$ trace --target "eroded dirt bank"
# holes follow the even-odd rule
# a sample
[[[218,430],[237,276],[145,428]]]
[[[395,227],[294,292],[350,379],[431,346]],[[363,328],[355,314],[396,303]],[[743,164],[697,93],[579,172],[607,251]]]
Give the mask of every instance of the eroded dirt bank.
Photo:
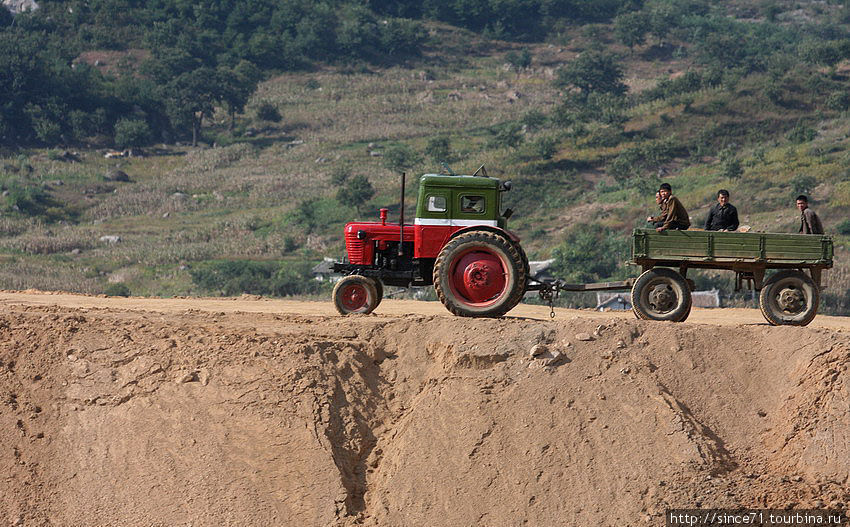
[[[358,317],[189,310],[21,304],[5,298],[0,317],[0,524],[57,525],[660,525],[666,507],[846,507],[850,477],[850,334],[830,329],[652,323],[622,317],[570,316],[551,321],[522,318],[471,320],[439,315],[385,315]]]

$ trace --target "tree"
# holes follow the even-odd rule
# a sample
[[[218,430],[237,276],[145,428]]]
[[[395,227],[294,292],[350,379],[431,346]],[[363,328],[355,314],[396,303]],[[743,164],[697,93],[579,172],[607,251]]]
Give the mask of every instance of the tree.
[[[201,67],[180,74],[164,86],[163,93],[166,103],[166,111],[172,124],[176,128],[191,126],[192,146],[197,146],[198,139],[204,118],[213,114],[215,103],[222,100],[222,88],[215,70],[207,67]]]
[[[361,207],[375,195],[375,189],[369,181],[367,177],[363,175],[356,175],[347,180],[343,187],[339,189],[336,198],[343,205],[354,207],[360,213]]]
[[[649,18],[644,12],[632,12],[620,15],[615,19],[614,34],[618,41],[632,49],[636,46],[643,45],[646,40],[646,34],[648,30]]]
[[[590,282],[613,277],[619,266],[621,259],[626,253],[626,241],[607,228],[594,224],[571,230],[563,243],[554,249],[552,255],[554,259],[553,270],[557,276],[562,277],[567,281],[574,282]]]
[[[571,63],[558,71],[557,85],[564,87],[573,87],[579,89],[584,97],[594,92],[608,93],[616,95],[624,95],[629,88],[622,81],[624,77],[624,72],[613,56],[609,54],[593,51],[583,53]]]
[[[227,109],[230,119],[229,127],[232,132],[235,125],[235,114],[243,111],[248,100],[255,90],[262,76],[261,71],[252,63],[246,60],[241,60],[234,68],[219,66],[217,75],[221,83],[221,98]]]

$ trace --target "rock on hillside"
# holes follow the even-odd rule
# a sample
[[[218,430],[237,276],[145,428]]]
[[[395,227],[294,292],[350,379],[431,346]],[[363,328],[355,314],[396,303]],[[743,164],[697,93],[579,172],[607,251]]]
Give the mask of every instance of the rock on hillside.
[[[3,6],[10,10],[14,14],[21,13],[27,11],[33,11],[39,8],[39,6],[35,0],[2,0]]]

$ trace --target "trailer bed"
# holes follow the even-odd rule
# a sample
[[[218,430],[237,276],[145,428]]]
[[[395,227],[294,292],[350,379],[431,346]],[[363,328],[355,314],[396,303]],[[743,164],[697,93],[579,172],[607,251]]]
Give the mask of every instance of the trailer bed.
[[[826,235],[805,235],[801,234],[703,231],[695,230],[682,231],[670,230],[657,232],[653,229],[635,229],[633,234],[632,253],[634,263],[646,267],[660,265],[665,266],[700,268],[723,268],[730,269],[744,265],[770,269],[793,268],[827,269],[832,267],[833,257],[833,239]]]

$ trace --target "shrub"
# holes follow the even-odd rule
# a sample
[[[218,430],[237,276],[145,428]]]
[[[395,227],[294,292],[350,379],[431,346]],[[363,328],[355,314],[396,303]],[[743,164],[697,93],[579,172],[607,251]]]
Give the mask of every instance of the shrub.
[[[793,195],[798,195],[803,194],[810,195],[817,184],[816,178],[810,175],[802,174],[797,174],[792,178],[790,182]]]
[[[828,96],[825,103],[828,109],[836,111],[845,111],[850,109],[850,94],[842,91],[832,93]]]
[[[189,272],[194,284],[206,292],[230,296],[249,294],[283,296],[301,294],[314,294],[321,290],[321,284],[312,278],[309,273],[312,266],[311,262],[301,262],[297,263],[242,260],[230,261],[205,261],[194,265]]]
[[[375,195],[375,189],[369,181],[367,177],[363,175],[356,175],[349,179],[342,188],[338,190],[336,198],[341,204],[353,207],[360,211],[361,207]]]
[[[4,192],[0,202],[4,204],[2,208],[9,212],[14,212],[33,217],[40,217],[47,221],[55,221],[73,219],[76,215],[74,211],[64,210],[63,205],[51,197],[42,187],[24,184],[16,179],[10,179],[1,183],[0,187]]]
[[[139,147],[148,144],[151,139],[151,131],[146,121],[138,119],[121,119],[115,125],[114,143],[120,148],[135,147]]]
[[[623,150],[609,165],[609,173],[617,179],[622,180],[626,179],[638,172],[657,167],[673,158],[683,147],[673,138],[668,138],[663,140],[647,141],[636,146]]]
[[[528,129],[533,131],[543,127],[546,122],[547,118],[545,114],[538,110],[531,110],[522,117],[521,122]]]
[[[425,154],[435,162],[446,162],[450,161],[450,143],[448,138],[442,137],[433,138],[428,141],[425,151]]]
[[[489,130],[493,136],[491,140],[491,145],[498,148],[515,148],[524,142],[524,136],[522,132],[522,126],[518,123],[507,123],[502,125],[493,127]]]
[[[515,69],[520,70],[527,68],[531,65],[532,59],[528,49],[524,48],[518,52],[511,50],[505,56],[505,60],[515,68]]]
[[[420,22],[412,20],[396,18],[392,18],[380,25],[380,45],[383,52],[391,55],[398,54],[419,55],[422,45],[427,39],[427,33]]]
[[[336,186],[340,186],[344,184],[348,179],[351,175],[351,171],[348,164],[342,164],[334,167],[332,170],[330,175],[331,183]]]
[[[537,154],[543,159],[547,160],[552,159],[557,151],[557,140],[553,137],[540,137],[534,144],[534,148]]]
[[[415,151],[405,144],[398,144],[388,148],[384,154],[384,164],[389,170],[398,171],[409,169],[421,161],[420,156]]]
[[[104,289],[104,294],[108,296],[113,296],[128,297],[131,293],[129,288],[126,284],[122,283],[112,283]]]
[[[722,162],[720,176],[727,179],[738,179],[743,173],[742,162],[737,158],[731,157]]]
[[[255,110],[255,115],[258,120],[265,121],[274,122],[276,123],[281,121],[282,117],[277,107],[269,101],[264,100],[258,104]]]
[[[622,68],[613,55],[592,51],[583,53],[563,68],[558,71],[556,84],[561,87],[574,87],[579,89],[585,96],[593,92],[607,93],[617,95],[623,95],[628,91],[628,87],[622,82],[625,76]]]
[[[850,235],[850,219],[845,219],[836,226],[836,230],[839,234],[846,235]]]
[[[795,143],[802,143],[812,141],[817,136],[817,132],[812,128],[802,124],[797,124],[792,130],[788,132],[787,137],[789,140]]]

